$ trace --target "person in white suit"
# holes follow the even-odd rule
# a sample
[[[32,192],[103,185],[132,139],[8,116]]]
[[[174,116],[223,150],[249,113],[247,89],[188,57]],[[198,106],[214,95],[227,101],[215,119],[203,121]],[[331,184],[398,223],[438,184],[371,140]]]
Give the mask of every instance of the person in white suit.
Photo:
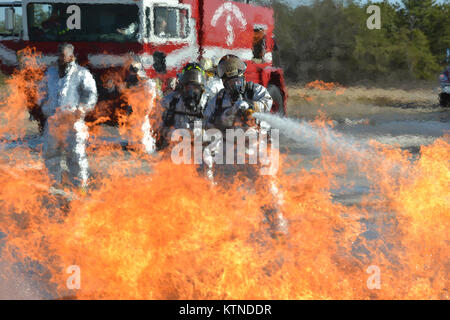
[[[86,188],[89,176],[88,169],[88,161],[86,153],[86,145],[89,135],[88,128],[84,120],[86,113],[94,109],[97,102],[97,89],[95,80],[90,72],[76,63],[73,45],[65,43],[59,46],[58,66],[48,68],[40,87],[40,104],[47,121],[44,130],[43,156],[49,173],[58,184],[62,182],[62,173],[61,160],[65,156],[68,169],[70,182],[75,186]]]

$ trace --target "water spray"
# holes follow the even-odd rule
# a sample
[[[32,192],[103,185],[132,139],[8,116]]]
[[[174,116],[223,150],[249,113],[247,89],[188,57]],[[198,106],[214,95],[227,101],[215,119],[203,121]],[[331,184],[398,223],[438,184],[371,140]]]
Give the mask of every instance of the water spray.
[[[263,113],[253,113],[252,116],[260,121],[266,122],[274,129],[278,129],[285,136],[291,139],[301,145],[318,152],[328,151],[335,155],[340,157],[344,161],[353,164],[363,172],[369,162],[376,167],[381,166],[392,169],[391,174],[401,174],[406,176],[410,175],[410,166],[400,167],[396,162],[380,153],[367,141],[361,141],[354,137],[340,133],[335,130],[329,125],[317,126],[313,123],[305,120],[300,120],[282,117],[273,114]]]
[[[328,148],[334,151],[349,152],[353,153],[355,152],[360,153],[368,148],[361,145],[357,140],[352,137],[336,133],[330,126],[318,127],[307,121],[281,117],[273,114],[263,113],[253,113],[253,117],[261,121],[267,122],[272,128],[280,130],[283,135],[297,142],[298,143],[313,149],[320,149],[323,144]]]

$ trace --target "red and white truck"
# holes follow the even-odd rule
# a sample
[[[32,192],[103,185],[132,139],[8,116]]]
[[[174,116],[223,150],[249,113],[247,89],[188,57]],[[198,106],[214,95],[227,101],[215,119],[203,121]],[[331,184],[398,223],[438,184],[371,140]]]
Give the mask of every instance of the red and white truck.
[[[206,58],[217,60],[225,54],[235,54],[247,62],[246,79],[267,86],[274,99],[273,112],[286,114],[287,93],[282,70],[273,66],[272,55],[275,45],[273,38],[274,24],[274,13],[271,8],[255,5],[246,1],[195,0],[24,0],[7,3],[0,3],[0,68],[5,73],[11,73],[19,64],[17,52],[27,47],[35,47],[41,54],[42,63],[49,64],[56,62],[58,43],[69,42],[75,45],[78,61],[89,68],[99,80],[102,74],[110,70],[123,68],[130,53],[139,56],[148,75],[164,84],[173,79],[186,63]]]

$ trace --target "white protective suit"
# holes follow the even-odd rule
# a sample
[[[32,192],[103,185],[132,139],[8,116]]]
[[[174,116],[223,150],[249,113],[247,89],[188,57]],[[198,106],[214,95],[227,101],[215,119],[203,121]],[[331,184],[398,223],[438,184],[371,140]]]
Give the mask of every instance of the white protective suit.
[[[144,147],[146,153],[151,154],[156,151],[156,140],[154,136],[154,132],[151,126],[149,113],[156,103],[156,98],[158,93],[156,87],[156,82],[150,79],[146,79],[145,84],[146,90],[150,91],[151,100],[149,103],[149,107],[148,114],[145,115],[144,122],[141,127],[143,135],[141,141]]]
[[[257,112],[270,112],[272,108],[273,100],[268,91],[264,86],[254,83],[252,83],[253,89],[250,97],[244,97],[245,101]],[[206,121],[210,123],[215,122],[216,119],[212,119],[215,115],[219,106],[218,105],[217,101],[222,94],[222,103],[221,108],[224,110],[234,107],[229,94],[223,89],[210,100],[210,101],[204,113],[204,117]],[[260,126],[265,129],[269,129],[269,125],[265,123],[261,123]]]
[[[159,94],[157,90],[155,81],[146,77],[144,70],[139,75],[140,79],[135,83],[128,83],[128,89],[132,89],[147,93],[149,95],[138,99],[138,96],[132,99],[141,105],[139,106],[130,106],[132,110],[134,110],[130,117],[131,121],[127,124],[128,128],[121,133],[123,140],[122,142],[126,144],[136,144],[141,143],[145,152],[148,154],[153,154],[156,150],[156,141],[150,119],[150,114],[156,103],[156,99]],[[141,136],[139,138],[136,133],[140,132]],[[136,119],[135,113],[139,115]]]
[[[57,182],[61,182],[62,169],[60,164],[63,157],[66,152],[66,161],[69,171],[69,178],[74,185],[86,187],[88,178],[88,162],[86,152],[86,143],[89,136],[88,128],[84,120],[85,113],[93,110],[97,101],[97,90],[95,80],[88,70],[73,62],[67,68],[67,72],[63,78],[59,77],[58,68],[50,67],[46,73],[40,88],[42,90],[41,99],[42,110],[47,119],[43,135],[44,139],[43,154],[46,167]]]
[[[256,112],[270,112],[273,104],[273,100],[267,89],[261,85],[253,83],[247,83],[246,90],[242,101],[238,101],[233,105],[231,97],[225,90],[221,90],[210,102],[204,113],[204,117],[206,122],[206,127],[212,127],[221,128],[222,118],[227,122],[227,117],[222,117],[227,111],[237,107],[241,108],[245,105],[245,108],[250,107]],[[284,202],[283,195],[278,186],[277,178],[275,174],[270,173],[266,178],[273,201],[271,210],[267,210],[265,217],[269,223],[272,230],[273,234],[279,233],[286,234],[288,229],[288,222],[284,217],[281,208]],[[224,148],[226,142],[222,142],[222,139],[217,139],[218,143],[213,143],[204,150],[204,161],[208,167],[207,176],[214,184],[214,155],[220,148]],[[261,121],[256,128],[251,128],[262,134],[267,135],[270,129],[270,125],[268,123]],[[267,148],[267,143],[262,140],[260,142],[256,141],[260,148]],[[250,155],[251,150],[258,150],[258,148],[250,148],[245,151]],[[272,163],[263,165],[271,167]]]
[[[209,97],[213,97],[217,94],[224,88],[223,83],[221,79],[216,77],[210,77],[207,81],[205,87]]]
[[[206,107],[209,97],[209,95],[205,93],[202,96],[198,107],[199,109],[198,114],[195,114],[186,107],[183,101],[182,97],[178,91],[174,91],[163,98],[161,104],[164,109],[163,119],[166,118],[167,113],[171,111],[174,112],[173,117],[173,123],[169,124],[175,129],[194,129],[195,121],[203,121],[203,112]],[[165,123],[162,125],[166,126],[169,125]]]
[[[221,128],[217,124],[221,122],[219,118],[225,114],[227,110],[231,110],[235,107],[230,96],[224,88],[210,100],[204,113],[205,125],[206,128]],[[273,102],[272,98],[266,88],[258,84],[249,82],[246,86],[246,91],[244,101],[240,101],[240,103],[244,103],[247,107],[252,107],[255,112],[270,112]],[[213,171],[214,163],[214,155],[219,150],[225,147],[225,145],[221,139],[213,139],[215,143],[211,143],[204,151],[204,159],[205,163],[208,167],[207,176],[212,182],[214,179],[214,175]],[[267,133],[270,127],[267,123],[259,123],[259,126],[262,132]],[[225,134],[223,132],[223,138],[225,138]],[[220,99],[222,103],[218,102]],[[255,150],[250,148],[249,150]]]
[[[199,103],[197,112],[192,111],[187,108],[179,91],[173,91],[162,99],[161,104],[164,109],[163,116],[163,122],[161,127],[159,130],[164,141],[164,143],[170,143],[173,131],[177,129],[188,129],[194,134],[194,138],[202,135],[203,111],[205,110],[209,97],[206,92],[203,93]],[[200,129],[196,124],[200,123]]]

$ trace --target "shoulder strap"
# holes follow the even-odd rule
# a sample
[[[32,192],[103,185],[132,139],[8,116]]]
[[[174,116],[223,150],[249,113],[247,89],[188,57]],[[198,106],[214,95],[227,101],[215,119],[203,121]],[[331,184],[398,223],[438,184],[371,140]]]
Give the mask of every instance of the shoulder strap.
[[[253,82],[247,82],[246,87],[246,93],[247,99],[253,100],[254,97],[255,85]]]
[[[180,97],[179,96],[175,96],[172,100],[169,105],[169,111],[173,111],[176,110],[176,107],[180,99]]]
[[[214,112],[212,116],[211,122],[213,123],[217,120],[216,119],[222,111],[224,97],[225,95],[225,91],[223,88],[217,95],[215,108]]]
[[[225,94],[225,90],[223,88],[218,94],[218,96],[216,102],[216,110],[218,109],[222,109],[223,105],[223,102]]]
[[[174,125],[174,119],[176,107],[180,99],[178,96],[175,96],[170,103],[168,108],[163,119],[163,121],[164,125],[169,127],[173,125]]]

